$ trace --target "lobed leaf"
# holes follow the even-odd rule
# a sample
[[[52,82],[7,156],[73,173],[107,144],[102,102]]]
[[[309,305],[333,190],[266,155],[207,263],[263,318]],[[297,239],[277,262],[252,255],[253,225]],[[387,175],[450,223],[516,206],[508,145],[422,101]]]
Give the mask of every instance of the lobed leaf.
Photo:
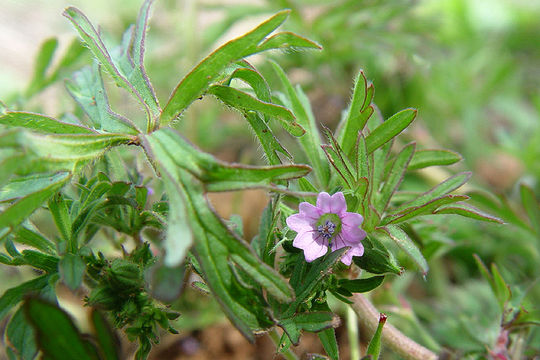
[[[380,192],[380,196],[375,204],[375,208],[381,213],[385,211],[393,195],[397,190],[403,179],[409,163],[413,157],[415,152],[415,144],[411,143],[403,148],[397,156]]]
[[[408,127],[415,118],[417,114],[417,109],[405,109],[395,114],[377,127],[366,137],[366,142],[367,154],[371,153],[392,139]]]
[[[417,150],[414,154],[408,166],[408,170],[415,170],[420,169],[431,166],[450,165],[460,161],[462,158],[459,154],[452,151],[446,150]]]
[[[134,124],[128,119],[112,111],[108,100],[101,75],[101,67],[96,64],[92,67],[88,66],[72,74],[71,79],[66,80],[65,84],[69,93],[85,112],[92,123],[92,126],[97,130],[116,133],[123,133],[135,135],[140,132]]]
[[[411,201],[404,204],[400,206],[397,210],[402,211],[406,208],[410,208],[423,205],[455,190],[460,187],[467,182],[471,175],[471,172],[461,172],[447,179],[433,188],[426,192],[420,195]]]
[[[454,214],[459,215],[477,220],[485,221],[490,222],[502,224],[505,223],[500,219],[491,215],[483,212],[469,205],[458,203],[451,206],[446,206],[438,209],[433,212],[435,214]]]
[[[304,176],[309,172],[310,168],[303,165],[255,166],[248,166],[237,164],[230,164],[219,161],[209,154],[199,151],[171,129],[164,128],[154,132],[148,136],[144,137],[145,147],[148,152],[152,153],[154,158],[159,160],[166,169],[173,174],[178,167],[187,170],[205,184],[206,191],[225,191],[261,187],[274,188],[273,183],[277,181],[296,178]]]
[[[208,89],[208,93],[214,95],[227,104],[244,112],[256,111],[266,115],[274,117],[280,120],[284,129],[294,136],[301,136],[306,132],[295,120],[295,116],[287,109],[281,106],[259,100],[239,90],[228,86],[218,85],[213,85]]]
[[[420,269],[424,275],[427,274],[429,268],[427,262],[418,248],[414,243],[402,229],[395,225],[386,225],[388,226],[377,228],[378,233],[390,239],[400,247],[417,265]]]
[[[469,197],[464,195],[446,195],[441,197],[433,199],[422,205],[417,206],[409,207],[396,213],[392,213],[385,217],[381,223],[383,225],[390,224],[394,224],[406,221],[418,216],[436,214],[438,208],[445,205],[462,201],[469,199]]]
[[[128,29],[127,35],[120,50],[113,53],[109,52],[98,33],[85,15],[79,10],[73,7],[69,7],[64,11],[64,15],[72,22],[81,37],[97,59],[105,69],[112,77],[117,85],[124,88],[134,96],[145,109],[147,113],[149,129],[154,127],[154,119],[160,114],[160,107],[152,87],[145,73],[141,60],[143,53],[142,45],[143,46],[146,29],[146,25],[149,9],[152,3],[152,0],[146,0],[142,7],[137,22],[135,39],[133,40],[133,29]],[[138,45],[139,49],[134,50]],[[135,55],[138,59],[133,59]]]
[[[19,111],[9,111],[0,117],[0,123],[9,127],[22,127],[36,132],[48,134],[94,134],[92,130],[82,126],[62,122],[50,117],[44,115]]]
[[[292,37],[288,36],[275,37],[268,42],[264,42],[266,37],[285,21],[290,11],[284,10],[276,14],[261,24],[251,31],[235,39],[228,42],[219,48],[199,63],[189,74],[185,76],[177,86],[171,95],[167,104],[163,110],[160,119],[161,125],[166,125],[175,119],[217,79],[226,67],[235,62],[253,54],[273,48],[279,48],[291,46],[286,42],[291,42]],[[316,47],[317,45],[311,42],[307,42],[298,37],[293,43],[297,46],[301,46]]]
[[[369,83],[363,71],[361,69],[355,80],[355,82],[351,101],[346,113],[339,125],[337,131],[339,142],[345,154],[351,154],[354,148],[355,142],[359,135],[362,131],[368,120],[373,113],[374,109],[371,104],[373,96],[374,90],[373,84]]]

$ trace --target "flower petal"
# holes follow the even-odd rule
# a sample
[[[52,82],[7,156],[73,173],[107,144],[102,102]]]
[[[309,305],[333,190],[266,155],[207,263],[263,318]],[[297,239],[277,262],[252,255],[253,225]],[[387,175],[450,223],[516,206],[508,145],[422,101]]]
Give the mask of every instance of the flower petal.
[[[336,192],[335,194],[331,196],[331,212],[340,215],[346,212],[347,208],[347,204],[344,196],[342,192]]]
[[[306,217],[302,214],[293,214],[286,219],[286,222],[289,228],[299,233],[311,230],[313,230],[312,221],[308,218]]]
[[[351,265],[353,256],[362,256],[364,252],[364,248],[362,244],[360,243],[359,243],[352,247],[345,253],[341,259],[341,262],[348,266]]]
[[[323,213],[331,213],[340,214],[346,212],[347,206],[344,196],[342,192],[338,192],[331,196],[327,192],[322,192],[318,195],[317,202],[317,206],[321,211]]]
[[[321,213],[320,209],[313,205],[307,202],[303,202],[299,204],[299,213],[308,218],[311,220],[313,225],[314,225],[316,221],[320,218],[321,214]]]
[[[363,219],[362,215],[355,213],[350,212],[346,212],[341,216],[342,224],[349,227],[355,228],[359,227],[363,223]]]
[[[311,262],[317,258],[322,256],[326,253],[328,249],[326,243],[319,234],[313,231],[299,233],[295,238],[293,242],[293,246],[300,249],[304,250],[304,255],[307,262]]]

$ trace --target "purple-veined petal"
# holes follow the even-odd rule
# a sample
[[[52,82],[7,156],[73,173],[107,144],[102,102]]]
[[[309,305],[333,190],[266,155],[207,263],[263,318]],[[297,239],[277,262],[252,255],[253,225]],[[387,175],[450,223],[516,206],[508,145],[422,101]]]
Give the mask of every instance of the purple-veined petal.
[[[311,262],[318,258],[323,256],[327,253],[328,249],[328,248],[325,242],[322,238],[321,236],[317,236],[313,242],[308,246],[304,248],[303,247],[304,253],[304,255],[307,262]]]
[[[341,260],[345,265],[350,266],[352,262],[352,257],[355,256],[362,256],[364,252],[364,248],[362,244],[358,242],[358,244],[352,247],[345,253],[341,259]]]
[[[341,216],[341,220],[343,225],[351,228],[355,228],[359,227],[363,223],[363,219],[362,215],[356,213],[346,212]]]
[[[341,235],[344,239],[347,244],[352,245],[350,244],[355,244],[359,242],[365,238],[367,234],[366,233],[363,229],[358,228],[354,228],[342,227]]]
[[[331,211],[331,197],[328,193],[324,192],[320,192],[318,196],[316,203],[317,208],[319,208],[322,213],[330,213]]]
[[[342,192],[336,192],[335,194],[331,196],[331,212],[340,215],[346,212],[347,208],[347,204],[344,196]]]

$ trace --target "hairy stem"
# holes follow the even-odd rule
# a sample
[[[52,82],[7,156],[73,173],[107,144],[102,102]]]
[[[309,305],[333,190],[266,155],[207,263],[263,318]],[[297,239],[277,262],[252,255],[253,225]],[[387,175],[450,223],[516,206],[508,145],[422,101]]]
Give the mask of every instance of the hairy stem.
[[[384,344],[391,348],[395,352],[407,360],[435,360],[439,358],[435,353],[417,343],[403,334],[393,326],[387,323],[384,328],[382,334]],[[375,331],[379,322],[379,313],[367,298],[360,294],[354,294],[352,298],[353,302],[351,305],[352,309],[356,312],[362,324],[368,331],[370,337]]]

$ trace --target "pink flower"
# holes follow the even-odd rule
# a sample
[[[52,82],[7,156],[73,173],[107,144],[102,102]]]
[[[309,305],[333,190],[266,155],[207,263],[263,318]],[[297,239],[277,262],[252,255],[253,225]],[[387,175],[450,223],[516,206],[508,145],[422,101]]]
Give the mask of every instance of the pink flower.
[[[293,246],[303,250],[307,263],[327,254],[328,246],[333,251],[346,247],[351,247],[343,256],[341,260],[345,265],[350,265],[354,256],[363,256],[364,248],[361,242],[366,236],[366,232],[360,228],[364,218],[359,214],[347,212],[347,205],[343,193],[338,192],[331,196],[324,191],[318,195],[316,207],[307,202],[299,203],[299,213],[289,216],[286,220],[288,227],[298,233],[293,242]]]

